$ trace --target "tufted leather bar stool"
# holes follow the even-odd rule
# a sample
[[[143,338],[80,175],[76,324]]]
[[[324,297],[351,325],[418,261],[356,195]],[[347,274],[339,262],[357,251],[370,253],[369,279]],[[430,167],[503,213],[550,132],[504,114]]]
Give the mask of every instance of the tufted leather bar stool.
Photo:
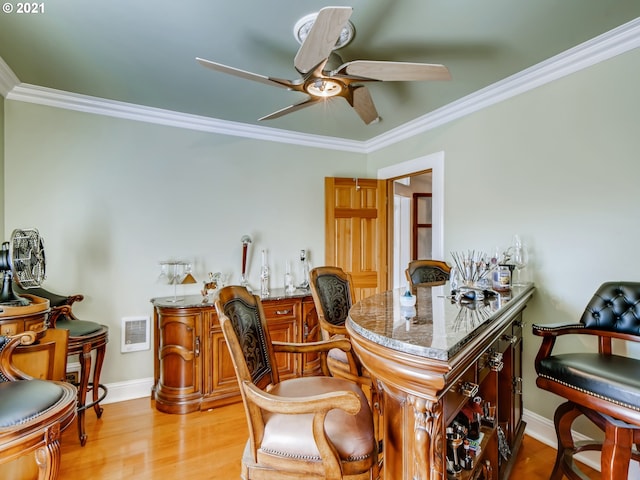
[[[640,441],[640,359],[613,353],[612,339],[640,342],[640,282],[608,282],[601,285],[587,306],[579,323],[566,325],[556,324],[533,325],[533,333],[542,337],[542,343],[535,360],[538,387],[568,399],[556,409],[554,420],[558,443],[557,457],[550,479],[559,480],[565,475],[570,479],[581,478],[578,468],[573,461],[573,455],[582,451],[601,450],[601,470],[603,479],[618,480],[627,478],[630,459],[640,460],[640,456],[631,448]],[[557,338],[568,334],[595,336],[598,342],[598,352],[552,353]],[[572,437],[571,427],[575,419],[583,415],[604,431],[604,442],[585,445],[575,443]]]
[[[108,342],[108,326],[94,322],[77,319],[71,310],[73,304],[84,299],[83,295],[62,296],[48,291],[42,288],[33,288],[25,291],[15,284],[13,289],[19,294],[27,293],[48,299],[51,307],[51,314],[49,320],[50,327],[69,330],[68,349],[68,356],[78,356],[80,367],[80,373],[78,381],[78,406],[77,419],[79,440],[82,446],[86,445],[87,436],[85,428],[85,411],[92,407],[97,417],[101,418],[103,410],[99,403],[107,396],[107,388],[100,383],[100,376],[106,352],[106,346]],[[87,395],[90,391],[93,399],[87,404]],[[92,354],[95,350],[95,362],[92,369]]]
[[[61,433],[73,420],[76,414],[77,393],[75,387],[65,382],[32,379],[13,367],[11,357],[17,346],[31,344],[36,340],[35,332],[25,332],[11,337],[0,336],[0,465],[2,478],[14,478],[23,474],[21,469],[18,473],[13,467],[13,461],[32,454],[39,478],[53,480],[57,478],[60,465],[60,443]]]

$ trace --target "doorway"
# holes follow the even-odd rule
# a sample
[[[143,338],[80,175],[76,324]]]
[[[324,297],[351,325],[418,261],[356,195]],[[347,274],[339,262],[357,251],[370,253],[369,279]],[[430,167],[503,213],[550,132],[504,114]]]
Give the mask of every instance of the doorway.
[[[444,151],[432,154],[378,170],[378,179],[387,179],[389,198],[395,198],[388,208],[388,225],[393,225],[393,231],[388,231],[388,264],[389,284],[393,289],[407,285],[404,271],[412,257],[444,259],[443,236],[444,202]],[[414,223],[425,226],[424,230],[419,227],[417,232],[413,232]],[[414,221],[413,212],[418,213],[418,218]],[[431,195],[419,195],[414,198],[414,193]],[[414,246],[419,247],[414,252]],[[430,218],[430,223],[426,220]]]
[[[427,171],[400,178],[388,180],[392,183],[393,195],[393,236],[389,246],[393,256],[393,279],[391,284],[394,289],[406,285],[405,271],[406,267],[411,260],[422,258],[433,258],[432,243],[432,171]]]

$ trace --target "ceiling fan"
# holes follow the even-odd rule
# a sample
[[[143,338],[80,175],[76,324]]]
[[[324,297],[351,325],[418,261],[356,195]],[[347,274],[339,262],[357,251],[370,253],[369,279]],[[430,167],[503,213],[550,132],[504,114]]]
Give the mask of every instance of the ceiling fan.
[[[277,118],[334,97],[342,97],[350,104],[365,123],[370,124],[380,119],[368,89],[361,83],[379,81],[404,81],[449,80],[451,77],[448,69],[444,65],[403,62],[357,60],[344,63],[334,51],[349,42],[344,40],[345,28],[350,36],[354,31],[348,32],[352,7],[325,7],[318,12],[312,22],[307,22],[303,29],[305,36],[294,59],[294,66],[300,76],[296,81],[260,75],[200,58],[195,58],[199,63],[211,69],[246,79],[304,93],[309,96],[306,100],[286,107],[259,119],[264,120]],[[333,63],[338,67],[330,69]]]

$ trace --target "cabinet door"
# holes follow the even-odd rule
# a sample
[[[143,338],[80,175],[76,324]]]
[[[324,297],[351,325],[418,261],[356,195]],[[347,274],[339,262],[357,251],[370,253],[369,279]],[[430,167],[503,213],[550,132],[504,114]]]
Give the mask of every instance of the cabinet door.
[[[315,305],[312,299],[307,297],[303,300],[302,307],[302,342],[314,342],[320,340],[318,320]],[[309,376],[321,374],[320,365],[320,360],[318,354],[309,354],[304,356],[302,367],[302,375]]]
[[[207,391],[210,397],[207,400],[207,405],[203,405],[204,409],[213,406],[219,406],[233,402],[240,401],[240,392],[231,356],[216,315],[212,311],[211,316],[211,328],[208,343],[210,354],[210,359],[207,363],[208,371],[207,375],[208,379]]]
[[[291,342],[300,342],[302,339],[297,325],[301,323],[302,316],[301,307],[303,302],[299,299],[284,299],[264,302],[263,307],[272,341]],[[285,353],[276,353],[276,360],[280,377],[282,379],[288,378],[299,375],[301,371],[301,358],[297,355]]]
[[[503,338],[508,342],[509,346],[505,351],[504,356],[504,367],[500,374],[500,398],[499,403],[501,424],[506,425],[505,432],[509,445],[513,445],[516,439],[521,423],[523,406],[521,390],[522,384],[522,317],[521,313],[512,324],[511,328]]]
[[[159,373],[158,395],[167,398],[174,398],[181,401],[190,396],[199,395],[202,389],[202,379],[200,371],[201,337],[200,330],[202,321],[199,313],[192,313],[176,310],[166,314],[162,311],[159,315],[159,336],[158,355],[161,366]]]

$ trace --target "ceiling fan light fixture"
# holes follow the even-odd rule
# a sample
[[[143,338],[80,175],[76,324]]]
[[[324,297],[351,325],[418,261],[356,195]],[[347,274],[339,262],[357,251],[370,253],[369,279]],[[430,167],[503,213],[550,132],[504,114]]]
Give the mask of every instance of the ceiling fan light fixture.
[[[307,37],[311,28],[313,25],[318,14],[317,12],[306,15],[299,19],[294,26],[293,33],[296,40],[301,45]],[[333,50],[339,49],[349,44],[352,40],[355,34],[355,27],[349,20],[342,30]]]
[[[319,78],[311,81],[307,83],[305,87],[305,91],[310,95],[317,97],[332,97],[338,95],[342,92],[343,88],[342,83],[329,79],[323,79]]]

